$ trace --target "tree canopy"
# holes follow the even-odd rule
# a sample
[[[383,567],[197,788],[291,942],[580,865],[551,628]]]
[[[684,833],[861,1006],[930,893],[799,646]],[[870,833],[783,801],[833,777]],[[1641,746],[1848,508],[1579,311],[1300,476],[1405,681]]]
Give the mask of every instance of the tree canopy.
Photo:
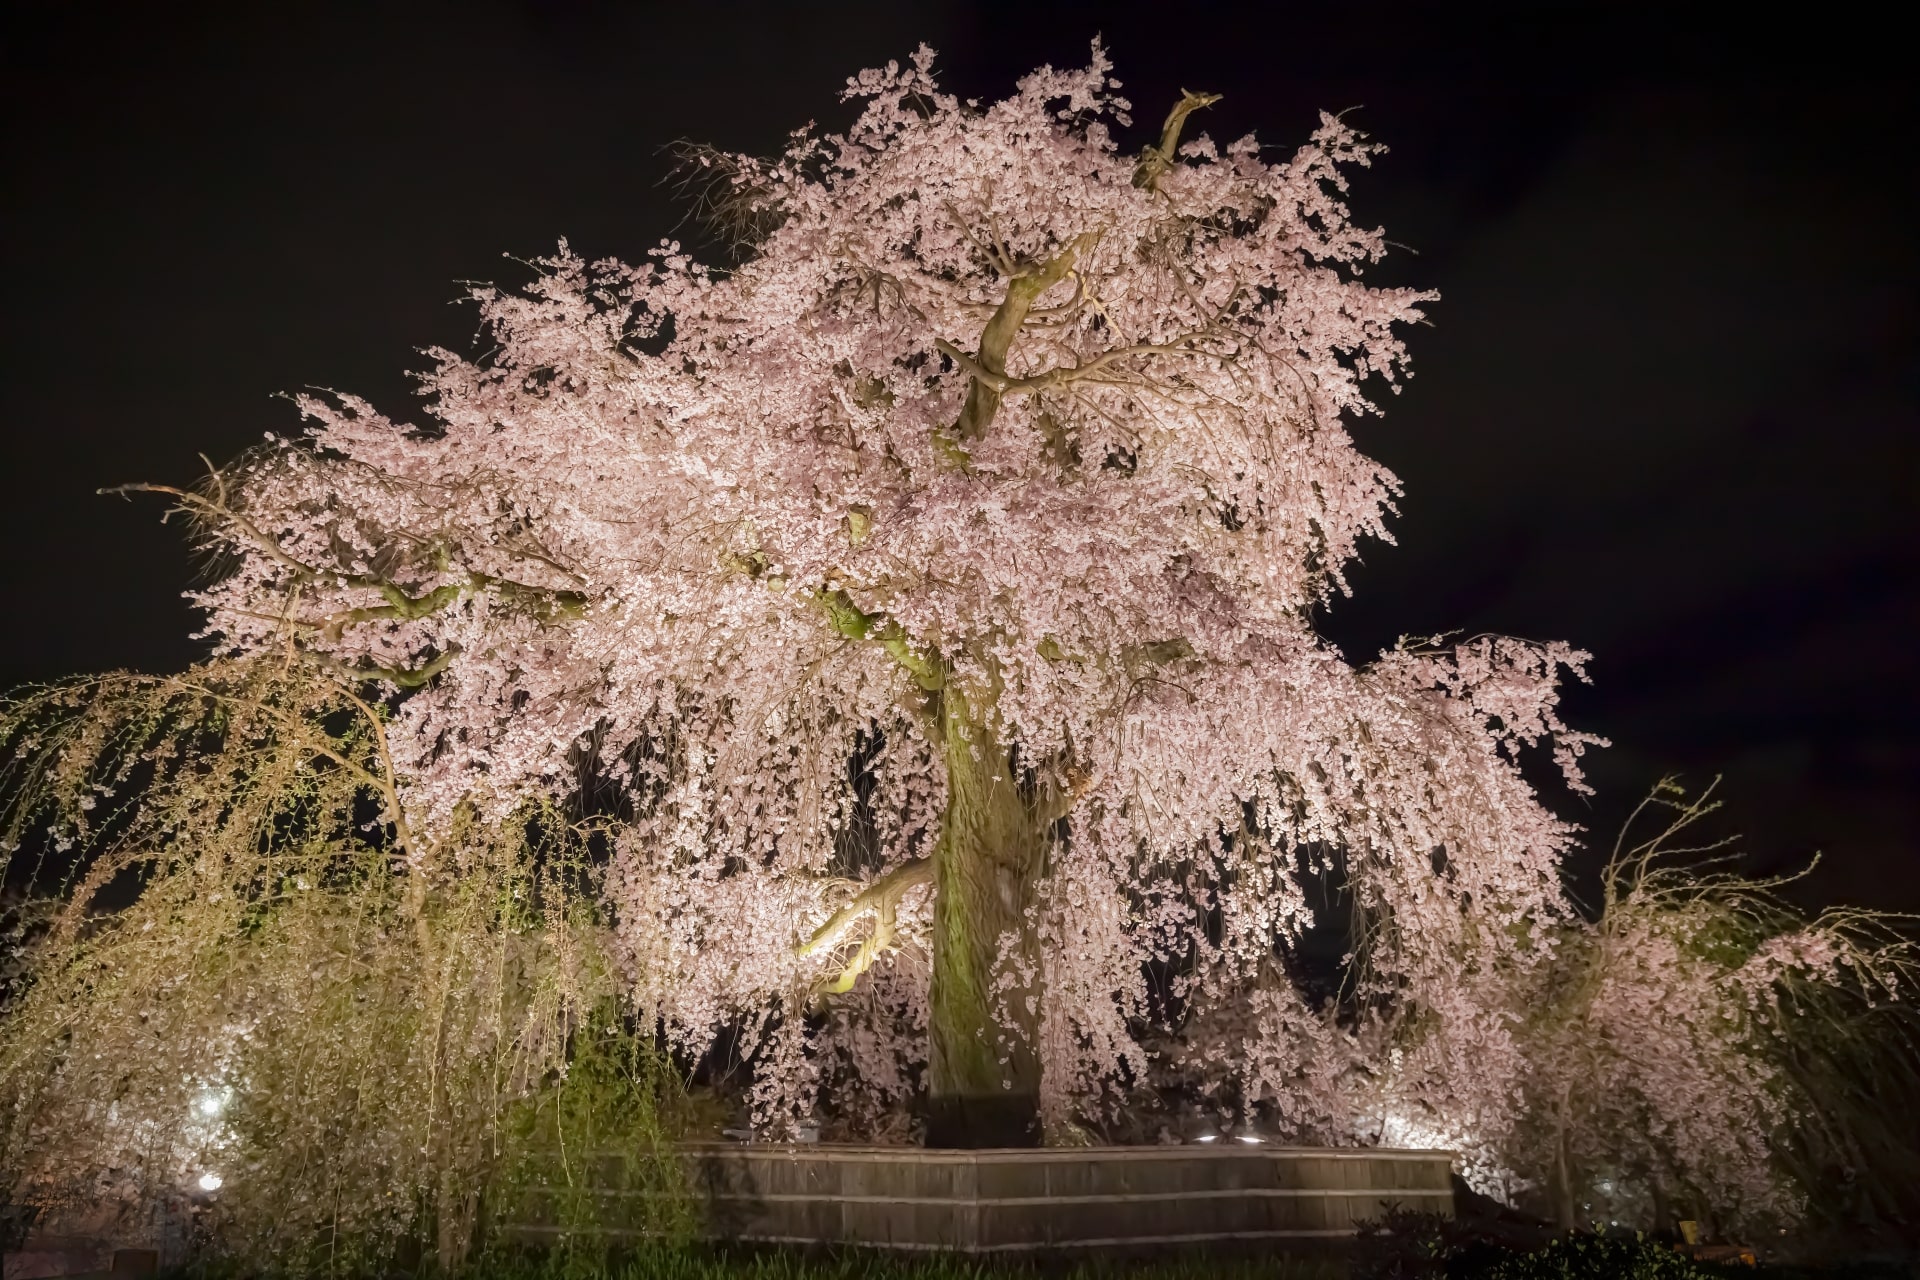
[[[796,1011],[866,980],[905,1004],[851,1053],[856,1073],[905,1083],[927,1058],[935,1094],[1031,1093],[1058,1119],[1146,1076],[1148,1034],[1274,985],[1277,957],[1311,917],[1302,883],[1339,866],[1362,915],[1371,983],[1445,1007],[1466,939],[1513,938],[1563,910],[1556,867],[1573,830],[1541,804],[1514,757],[1544,739],[1574,787],[1586,743],[1557,717],[1555,683],[1583,654],[1499,637],[1400,647],[1356,667],[1312,627],[1366,537],[1384,538],[1397,481],[1357,449],[1345,426],[1406,375],[1400,333],[1432,295],[1362,283],[1387,241],[1349,218],[1344,176],[1380,150],[1331,115],[1288,159],[1186,133],[1208,96],[1187,93],[1140,156],[1113,140],[1129,109],[1098,46],[1086,69],[1035,71],[1006,100],[981,106],[940,92],[929,51],[848,82],[863,109],[844,135],[802,130],[776,160],[690,151],[708,201],[741,239],[741,262],[721,271],[667,242],[643,266],[584,261],[563,247],[522,291],[474,290],[492,346],[480,359],[434,351],[425,420],[401,424],[352,397],[302,399],[310,430],[270,442],[185,499],[233,568],[200,596],[225,650],[292,656],[408,693],[389,733],[414,822],[412,858],[462,809],[504,814],[532,791],[571,792],[587,770],[628,797],[608,893],[646,1006],[696,1047],[732,1017]],[[795,1017],[766,1021],[764,1114],[805,1111],[824,1048]],[[1304,1004],[1267,993],[1249,1044],[1213,1065],[1276,1062],[1266,1092],[1297,1072]],[[1156,963],[1179,975],[1157,996],[1142,975]]]

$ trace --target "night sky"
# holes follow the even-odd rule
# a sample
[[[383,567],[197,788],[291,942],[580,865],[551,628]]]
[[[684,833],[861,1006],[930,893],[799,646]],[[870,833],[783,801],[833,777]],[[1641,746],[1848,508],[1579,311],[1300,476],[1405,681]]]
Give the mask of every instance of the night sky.
[[[180,483],[296,418],[274,394],[313,384],[358,392],[404,416],[418,347],[471,343],[473,312],[448,304],[463,279],[515,280],[562,235],[587,256],[640,257],[665,234],[700,239],[661,180],[676,138],[766,153],[805,121],[844,122],[836,91],[854,70],[935,45],[949,89],[993,98],[1039,62],[1078,63],[1101,31],[1142,122],[1127,145],[1142,145],[1182,86],[1227,95],[1198,124],[1223,141],[1249,130],[1290,151],[1324,109],[1343,110],[1393,151],[1355,184],[1355,211],[1409,248],[1377,277],[1441,290],[1430,328],[1412,334],[1417,379],[1355,435],[1406,482],[1396,547],[1373,545],[1323,629],[1356,658],[1407,634],[1457,629],[1568,639],[1593,652],[1594,686],[1571,695],[1572,719],[1616,743],[1594,760],[1595,802],[1549,790],[1556,808],[1608,838],[1621,810],[1665,771],[1703,783],[1717,773],[1755,870],[1780,871],[1826,851],[1802,897],[1920,911],[1920,708],[1913,659],[1920,628],[1920,393],[1912,73],[1897,42],[1830,5],[1774,29],[1599,10],[1442,6],[1078,6],[1027,4],[806,5],[235,7],[220,20],[81,5],[14,5],[0,41],[1,468],[8,490],[0,512],[0,687],[115,666],[173,670],[194,659],[193,618],[178,596],[196,567],[157,503],[94,496],[100,486],[140,479]]]

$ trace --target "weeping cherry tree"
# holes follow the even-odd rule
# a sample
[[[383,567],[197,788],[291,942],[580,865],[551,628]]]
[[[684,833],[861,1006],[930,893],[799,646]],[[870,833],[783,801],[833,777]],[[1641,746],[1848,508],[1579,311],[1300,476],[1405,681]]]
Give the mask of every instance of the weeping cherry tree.
[[[1484,1073],[1496,1097],[1517,1072],[1504,1020],[1474,1003],[1463,967],[1518,963],[1534,922],[1564,915],[1557,865],[1572,836],[1519,773],[1520,749],[1545,743],[1574,787],[1585,738],[1557,718],[1556,683],[1584,654],[1501,638],[1398,647],[1357,666],[1313,630],[1365,539],[1384,539],[1398,483],[1346,430],[1406,375],[1402,338],[1432,295],[1363,283],[1388,242],[1349,217],[1345,176],[1380,150],[1333,116],[1288,157],[1194,133],[1190,116],[1214,98],[1185,93],[1144,152],[1119,146],[1128,107],[1098,46],[1085,70],[1041,69],[986,106],[940,92],[928,51],[849,82],[859,115],[843,135],[804,130],[770,161],[694,148],[685,157],[739,261],[721,270],[666,242],[641,266],[556,253],[523,290],[475,289],[491,348],[479,359],[435,350],[420,421],[396,422],[352,396],[301,399],[307,422],[176,497],[232,570],[198,596],[222,651],[312,665],[397,705],[386,733],[416,861],[442,831],[591,786],[622,797],[605,891],[633,994],[688,1051],[740,1025],[755,1056],[757,1121],[773,1132],[811,1110],[829,1078],[880,1106],[922,1097],[934,1142],[1006,1141],[1096,1118],[1154,1071],[1156,1047],[1186,1029],[1188,1060],[1311,1130],[1341,1123],[1326,1055],[1350,1052],[1289,977],[1286,948],[1313,920],[1306,884],[1337,871],[1362,923],[1361,1007],[1410,1009],[1472,1031],[1473,1060],[1404,1069]]]

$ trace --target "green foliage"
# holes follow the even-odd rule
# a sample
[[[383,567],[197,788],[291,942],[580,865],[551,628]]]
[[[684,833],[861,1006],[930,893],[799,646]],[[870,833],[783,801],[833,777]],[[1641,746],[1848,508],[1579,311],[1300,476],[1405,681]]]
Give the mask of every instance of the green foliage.
[[[1544,1224],[1516,1218],[1456,1217],[1395,1210],[1361,1226],[1352,1259],[1351,1280],[1589,1280],[1704,1280],[1731,1275],[1754,1276],[1752,1269],[1732,1270],[1696,1261],[1669,1243],[1641,1234],[1555,1233]]]
[[[408,821],[384,749],[385,710],[328,675],[285,662],[213,663],[175,678],[118,676],[26,694],[0,712],[0,823],[14,864],[30,856],[44,896],[21,905],[0,1041],[0,1199],[33,1207],[51,1227],[68,1221],[129,1236],[188,1220],[240,1266],[291,1274],[362,1274],[414,1256],[447,1273],[467,1267],[487,1240],[491,1209],[541,1184],[556,1142],[579,1143],[622,1160],[618,1223],[644,1230],[679,1230],[685,1203],[663,1132],[676,1085],[650,1041],[620,1018],[625,983],[611,959],[595,878],[592,826],[537,803],[494,823],[462,810],[429,824]],[[594,1204],[578,1200],[562,1216],[577,1229]]]
[[[494,1252],[481,1259],[472,1270],[471,1280],[568,1280],[589,1275],[606,1280],[1372,1280],[1374,1274],[1338,1255],[1305,1256],[1265,1251],[1245,1255],[1185,1254],[1145,1259],[975,1258],[952,1254],[910,1254],[876,1250],[814,1250],[680,1245],[646,1245],[611,1254],[603,1267],[588,1272],[562,1254],[534,1250]],[[1838,1264],[1810,1269],[1703,1264],[1653,1241],[1587,1236],[1564,1240],[1525,1254],[1507,1251],[1451,1259],[1435,1269],[1400,1272],[1459,1280],[1841,1280],[1905,1280],[1914,1272],[1899,1263]],[[245,1273],[226,1265],[196,1268],[180,1280],[240,1280]]]
[[[638,1240],[684,1244],[695,1227],[691,1205],[665,1136],[661,1102],[680,1098],[679,1081],[664,1058],[634,1032],[615,1002],[606,1002],[577,1027],[565,1066],[546,1087],[528,1094],[512,1110],[507,1131],[507,1157],[500,1172],[496,1221],[540,1225],[549,1251],[544,1263],[554,1275],[587,1277],[604,1275],[617,1246]]]
[[[1573,1234],[1555,1241],[1541,1250],[1497,1263],[1481,1273],[1487,1280],[1720,1280],[1726,1273],[1720,1268],[1698,1263],[1666,1244],[1640,1237],[1629,1238]]]

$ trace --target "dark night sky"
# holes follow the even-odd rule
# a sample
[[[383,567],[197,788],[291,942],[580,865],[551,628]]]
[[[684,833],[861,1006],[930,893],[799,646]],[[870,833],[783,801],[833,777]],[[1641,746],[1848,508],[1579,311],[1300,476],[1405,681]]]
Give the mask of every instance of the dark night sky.
[[[564,235],[586,254],[638,257],[679,222],[658,147],[683,136],[764,152],[808,118],[837,123],[843,77],[928,42],[941,50],[948,87],[985,98],[1040,61],[1077,62],[1101,30],[1142,119],[1155,124],[1181,85],[1226,93],[1203,127],[1293,147],[1322,108],[1345,109],[1394,152],[1356,184],[1356,211],[1411,247],[1382,277],[1440,288],[1432,329],[1413,334],[1418,379],[1357,436],[1407,482],[1396,547],[1373,546],[1325,629],[1358,656],[1407,633],[1459,628],[1567,638],[1593,651],[1595,687],[1573,694],[1573,718],[1617,743],[1595,761],[1595,804],[1551,792],[1560,810],[1607,832],[1620,809],[1665,770],[1702,782],[1718,772],[1756,868],[1779,869],[1826,850],[1807,897],[1920,910],[1920,708],[1912,659],[1920,618],[1915,109],[1901,50],[1829,7],[1774,29],[1607,9],[1350,6],[1068,5],[808,5],[241,7],[216,20],[74,6],[14,6],[0,44],[2,108],[0,506],[0,686],[112,666],[178,668],[196,655],[181,591],[195,567],[155,505],[94,497],[96,487],[139,478],[180,483],[294,418],[273,393],[312,384],[354,390],[404,412],[416,348],[471,339],[472,313],[447,305],[460,279],[521,279],[502,253],[533,257]]]

